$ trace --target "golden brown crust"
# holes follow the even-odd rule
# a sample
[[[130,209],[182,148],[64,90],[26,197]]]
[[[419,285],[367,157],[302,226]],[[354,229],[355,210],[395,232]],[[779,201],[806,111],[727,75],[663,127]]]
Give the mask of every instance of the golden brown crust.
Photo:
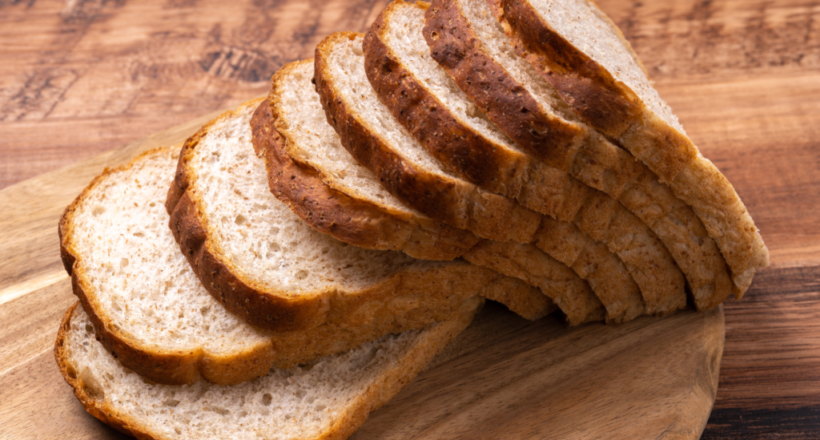
[[[321,232],[328,233],[341,240],[356,245],[366,244],[375,249],[371,242],[374,235],[379,232],[368,224],[374,221],[398,223],[396,219],[377,207],[351,198],[326,186],[311,168],[301,172],[297,168],[307,168],[298,165],[279,149],[277,145],[271,142],[259,149],[267,152],[269,168],[270,186],[277,197],[288,201],[293,211],[309,224]],[[536,320],[554,311],[555,307],[547,296],[528,291],[517,279],[500,277],[496,282],[491,284],[482,292],[482,296],[502,303],[526,319]],[[314,335],[322,333],[331,334],[325,325],[321,328],[290,336],[289,342],[281,342],[295,348],[327,343]],[[451,246],[453,257],[461,256],[481,240],[465,231],[446,226],[446,230],[453,229],[455,233],[450,236],[458,238],[466,235],[461,244],[455,243]],[[331,228],[316,226],[316,221],[325,211],[340,218],[351,231],[340,238]],[[362,339],[362,335],[351,335],[347,342],[351,348],[369,339]],[[432,248],[423,255],[429,255],[436,252],[433,248],[442,245],[434,241],[421,246]],[[384,240],[390,240],[395,233],[388,229]],[[404,330],[395,329],[381,334],[394,333]],[[361,217],[360,225],[350,219]],[[410,330],[419,326],[402,327]],[[406,228],[415,228],[407,224]],[[354,344],[353,340],[362,340]],[[281,366],[289,364],[276,363]],[[398,227],[405,226],[399,223]]]
[[[213,353],[198,347],[171,351],[136,340],[119,330],[115,322],[108,318],[105,309],[97,300],[91,283],[86,279],[82,256],[73,249],[73,222],[75,209],[107,175],[127,169],[140,161],[143,155],[124,167],[109,171],[95,180],[67,210],[60,223],[61,251],[71,275],[74,291],[81,301],[97,331],[98,338],[105,348],[125,366],[159,383],[174,384],[187,384],[203,379],[220,384],[234,384],[264,375],[274,363],[280,365],[304,362],[320,356],[352,348],[354,343],[362,343],[384,335],[422,327],[432,322],[447,319],[449,313],[460,305],[466,295],[470,295],[485,289],[491,296],[498,285],[507,285],[519,301],[546,299],[540,292],[522,283],[511,286],[497,274],[462,263],[433,270],[419,271],[406,271],[374,289],[362,292],[357,297],[345,299],[343,306],[326,316],[322,324],[311,332],[283,334],[272,334],[270,339],[243,350],[235,350],[229,353]],[[469,279],[478,277],[475,283],[457,281],[452,288],[464,290],[454,294],[446,288],[441,295],[428,294],[425,302],[418,297],[423,293],[440,291],[438,284],[448,277]],[[305,338],[321,330],[335,337],[320,341],[327,346],[309,344],[295,347],[287,342],[296,338]],[[176,198],[177,206],[184,205],[190,208],[177,213],[190,213],[191,204],[188,193]],[[539,309],[529,302],[523,313],[547,313],[549,304]],[[158,149],[145,154],[172,155],[172,149]],[[344,340],[338,339],[342,333],[349,336]],[[384,291],[397,293],[384,295]]]
[[[548,164],[560,169],[566,169],[575,153],[583,135],[581,127],[540,111],[538,102],[501,66],[484,51],[480,40],[461,11],[457,2],[453,0],[434,0],[431,7],[426,12],[426,24],[423,31],[424,37],[430,48],[432,57],[445,69],[453,80],[490,119],[510,137]]]
[[[217,383],[226,384],[242,382],[264,374],[272,361],[273,353],[272,345],[267,343],[254,346],[241,353],[232,353],[232,369],[214,368],[219,363],[221,356],[199,350],[177,350],[167,351],[135,339],[119,330],[107,315],[105,309],[97,299],[83,267],[83,259],[74,247],[74,217],[76,209],[82,204],[91,192],[110,174],[125,171],[146,157],[170,154],[175,147],[152,149],[138,156],[126,165],[112,169],[108,169],[93,180],[65,211],[60,221],[59,228],[62,261],[72,280],[72,288],[95,327],[98,339],[108,351],[124,365],[142,375],[160,383],[171,384],[189,384],[204,379]],[[259,361],[266,361],[268,366],[260,365]]]
[[[637,95],[627,86],[614,78],[610,72],[573,45],[541,19],[530,3],[526,1],[501,0],[502,20],[517,53],[531,64],[556,90],[577,114],[595,128],[611,138],[617,139],[636,130],[635,123],[644,117],[648,111]],[[671,182],[684,166],[698,156],[697,148],[684,136],[668,126],[657,133],[657,146],[662,146],[662,154],[657,155],[655,149],[638,149],[637,144],[631,145],[624,144],[635,157],[646,162],[663,182]],[[635,59],[637,58],[629,45],[614,25],[612,26]]]
[[[200,140],[209,132],[216,119],[204,126],[184,143],[180,156],[176,176],[165,205],[170,215],[170,228],[184,255],[207,291],[230,311],[251,324],[274,331],[288,331],[313,328],[323,322],[330,306],[327,295],[311,294],[292,296],[277,292],[260,293],[265,289],[252,281],[243,279],[239,273],[226,262],[216,244],[209,239],[207,222],[190,190],[195,175],[188,165]],[[229,110],[216,120],[232,116],[237,113]],[[258,105],[259,99],[244,105]]]
[[[373,205],[356,200],[341,192],[333,190],[322,182],[321,176],[315,169],[295,163],[282,149],[283,139],[276,130],[271,130],[266,143],[259,146],[254,144],[264,154],[271,192],[281,201],[287,204],[293,212],[313,228],[344,242],[369,249],[402,250],[413,231],[415,226],[388,215]],[[433,252],[429,255],[410,252],[410,255],[420,258],[439,260],[450,260],[459,256],[464,250],[451,247],[435,255],[436,247],[427,245],[423,248]],[[269,117],[270,106],[264,101],[258,109],[267,109]],[[255,133],[260,124],[252,119],[252,125]],[[259,110],[256,111],[255,120],[259,115]],[[270,118],[263,123],[270,124]],[[254,135],[254,143],[259,138]]]
[[[399,250],[417,258],[432,260],[451,260],[460,256],[481,239],[468,231],[454,228],[432,219],[399,213],[361,199],[354,198],[329,186],[320,172],[309,165],[295,161],[285,152],[286,146],[293,140],[270,126],[283,118],[270,110],[278,108],[276,101],[277,79],[295,65],[289,64],[274,75],[274,86],[271,92],[271,105],[263,101],[251,120],[254,147],[263,152],[268,173],[269,185],[274,195],[289,206],[301,219],[319,231],[345,242],[365,248]]]
[[[410,4],[399,0],[391,3],[376,20],[365,38],[363,47],[367,74],[380,99],[400,123],[404,126],[437,158],[475,184],[519,201],[523,206],[551,217],[576,223],[581,232],[604,244],[622,259],[643,293],[647,313],[663,315],[686,307],[685,283],[683,275],[667,250],[653,232],[616,200],[583,184],[565,172],[548,166],[529,155],[501,145],[473,129],[450,111],[418,77],[405,66],[405,61],[388,43],[394,16],[410,8],[427,9],[417,4]],[[575,150],[563,152],[564,160],[570,161]],[[568,163],[561,166],[569,168]]]
[[[420,169],[396,153],[378,137],[360,117],[352,111],[336,89],[327,59],[334,45],[356,39],[360,34],[344,32],[331,35],[316,47],[315,76],[316,86],[329,123],[338,133],[344,146],[356,160],[376,174],[384,187],[400,200],[428,216],[458,228],[470,230],[483,238],[505,241],[529,242],[538,226],[540,215],[524,208],[511,200],[485,192],[466,182],[435,174]],[[517,228],[509,228],[512,223]]]
[[[517,52],[535,66],[545,79],[551,83],[567,102],[571,106],[588,122],[610,136],[617,137],[631,125],[630,121],[640,113],[640,100],[631,90],[613,78],[611,74],[553,30],[542,20],[529,2],[501,0],[503,18],[509,25],[511,39]]]
[[[692,207],[718,246],[729,267],[734,285],[734,293],[739,299],[749,286],[757,269],[768,266],[769,260],[768,251],[744,205],[732,186],[710,161],[701,156],[697,148],[687,136],[670,125],[649,109],[629,87],[614,78],[611,73],[565,39],[542,20],[527,1],[500,0],[503,12],[501,18],[517,52],[535,67],[544,78],[551,83],[577,113],[598,130],[615,139],[652,170],[662,182],[669,184],[675,195]],[[596,14],[606,22],[637,61],[637,57],[616,26],[593,3],[589,2]],[[701,192],[694,188],[710,188],[708,192]]]
[[[572,180],[564,173],[522,154],[506,150],[462,122],[406,68],[385,42],[387,29],[383,25],[393,13],[404,7],[426,8],[423,4],[394,1],[379,16],[364,39],[365,72],[378,97],[396,119],[424,146],[427,151],[451,170],[473,184],[517,201],[526,208],[567,221],[571,220],[579,210],[588,189],[578,182]]]
[[[443,252],[451,258],[460,256],[472,249],[480,239],[467,231],[457,229],[423,217],[413,217],[406,220],[391,212],[391,208],[359,200],[331,188],[322,179],[320,173],[308,164],[300,164],[284,152],[283,146],[291,142],[287,136],[266,124],[273,118],[274,123],[280,122],[285,134],[290,126],[279,111],[278,102],[278,89],[289,71],[308,61],[289,63],[274,75],[269,107],[264,101],[255,112],[251,122],[254,146],[259,151],[265,152],[270,185],[273,192],[279,199],[285,201],[298,216],[323,233],[328,233],[348,243],[365,247],[381,249],[393,247],[412,255],[437,260]],[[521,295],[511,279],[499,283],[485,293],[485,297],[500,302],[527,319],[538,319],[556,309],[547,296]],[[404,235],[395,230],[411,229],[410,243],[412,252],[408,252],[408,243],[403,243],[404,249],[392,244]],[[372,227],[373,222],[389,223],[386,235],[380,233],[384,226]],[[346,234],[338,234],[332,227],[343,222]],[[497,266],[484,264],[480,266],[496,270]],[[381,242],[388,242],[387,246],[374,242],[381,238]],[[317,340],[308,337],[301,340]],[[328,221],[325,216],[334,220]]]
[[[508,160],[482,136],[467,128],[446,111],[442,112],[443,104],[423,87],[393,54],[391,50],[383,41],[386,37],[385,20],[399,7],[410,7],[426,10],[426,3],[408,3],[398,0],[392,2],[379,15],[364,38],[363,45],[366,74],[378,97],[394,116],[430,153],[454,172],[477,185],[497,193],[519,192],[508,187],[508,179],[499,179],[498,176],[506,176],[517,173],[517,167]]]
[[[271,189],[278,198],[286,202],[297,215],[319,231],[330,234],[343,241],[360,246],[374,248],[373,236],[380,232],[370,227],[370,221],[398,222],[395,218],[386,213],[380,208],[351,198],[326,186],[316,172],[311,168],[297,164],[283,152],[277,142],[281,142],[280,137],[258,126],[271,114],[263,106],[267,103],[261,103],[252,120],[255,147],[266,152]],[[485,293],[485,297],[504,303],[509,308],[527,319],[537,319],[551,312],[554,308],[547,296],[521,295],[516,294],[517,289],[502,288],[499,284],[493,288],[491,293]],[[471,255],[475,245],[480,239],[465,231],[446,226],[454,232],[448,239],[454,237],[460,242],[454,256]],[[337,234],[332,228],[323,226],[322,214],[326,211],[330,214],[335,214],[338,221],[346,222],[345,227],[353,229],[349,234]],[[293,347],[314,343],[320,339],[307,335],[299,337],[301,342],[292,344]],[[364,219],[359,225],[349,219],[363,215]],[[478,264],[482,266],[496,270],[499,266],[495,264]],[[385,239],[391,239],[398,234],[390,232]],[[489,241],[481,240],[487,248]],[[515,275],[501,271],[510,277]],[[434,242],[432,246],[441,247]],[[495,259],[494,263],[502,264]],[[529,283],[537,287],[543,286]]]

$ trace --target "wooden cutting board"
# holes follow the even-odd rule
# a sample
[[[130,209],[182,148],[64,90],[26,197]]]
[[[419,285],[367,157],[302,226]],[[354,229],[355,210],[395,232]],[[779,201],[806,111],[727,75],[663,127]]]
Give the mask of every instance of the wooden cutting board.
[[[524,321],[498,305],[489,305],[463,335],[435,360],[431,368],[422,374],[385,407],[375,412],[354,437],[358,439],[529,438],[698,438],[702,432],[715,399],[724,340],[723,308],[704,313],[685,312],[665,319],[644,318],[619,326],[595,324],[569,329],[554,316],[535,322]],[[0,275],[0,331],[0,438],[73,439],[117,438],[122,436],[86,414],[58,372],[51,350],[62,313],[75,301],[68,278],[58,257],[57,222],[64,208],[103,168],[122,164],[140,152],[156,146],[178,144],[216,114],[211,114],[78,164],[18,184],[0,192],[0,204],[6,211],[0,222]]]

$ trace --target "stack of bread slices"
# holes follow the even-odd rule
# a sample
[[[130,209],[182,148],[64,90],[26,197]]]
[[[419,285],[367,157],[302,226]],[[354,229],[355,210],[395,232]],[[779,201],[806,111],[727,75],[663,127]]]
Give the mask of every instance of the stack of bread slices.
[[[62,257],[80,302],[66,313],[56,344],[58,366],[88,412],[113,427],[140,438],[233,438],[298,439],[347,438],[468,325],[485,299],[496,300],[530,321],[558,310],[570,326],[598,320],[617,324],[645,315],[666,316],[689,306],[701,311],[716,307],[732,293],[740,299],[758,269],[768,265],[768,252],[745,207],[726,178],[698,150],[653,87],[640,61],[614,24],[588,0],[435,0],[433,4],[396,1],[384,10],[366,34],[335,33],[320,43],[313,59],[290,63],[274,74],[269,97],[245,103],[204,126],[180,147],[158,148],[96,178],[66,211],[60,223]]]

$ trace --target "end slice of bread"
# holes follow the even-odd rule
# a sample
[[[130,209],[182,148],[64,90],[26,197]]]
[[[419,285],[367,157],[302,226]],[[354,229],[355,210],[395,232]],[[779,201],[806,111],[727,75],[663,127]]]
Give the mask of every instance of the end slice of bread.
[[[769,265],[768,251],[748,211],[733,187],[712,162],[705,158],[687,135],[671,109],[659,96],[639,59],[616,25],[589,0],[502,0],[500,6],[501,18],[518,54],[527,60],[545,80],[549,81],[573,110],[592,126],[625,147],[669,186],[677,197],[692,207],[721,251],[730,269],[736,297],[741,297],[748,288],[756,271]]]
[[[238,385],[218,385],[202,382],[186,387],[157,384],[146,380],[126,368],[99,343],[92,321],[76,303],[65,315],[55,344],[55,358],[63,376],[87,411],[96,418],[122,432],[144,439],[205,439],[209,438],[314,440],[347,438],[365,421],[370,413],[384,404],[408,383],[451,341],[469,324],[483,300],[473,296],[449,319],[422,329],[384,337],[339,354],[322,358],[308,365],[285,369],[271,369],[263,377]]]
[[[349,327],[354,333],[360,326],[394,332],[419,327],[441,319],[467,298],[477,295],[495,298],[499,291],[508,291],[513,298],[537,298],[544,302],[539,290],[521,281],[463,261],[439,261],[417,260],[399,252],[363,249],[337,240],[310,227],[270,192],[264,158],[253,149],[250,120],[261,99],[246,103],[209,123],[186,142],[180,155],[175,181],[169,192],[166,207],[171,214],[171,230],[194,272],[208,291],[229,310],[251,324],[277,331],[311,330],[320,326]]]
[[[665,315],[686,307],[685,281],[680,269],[656,234],[615,199],[575,179],[564,170],[552,167],[528,154],[493,125],[432,57],[423,35],[427,5],[395,0],[381,13],[366,36],[363,45],[366,73],[378,96],[396,119],[435,157],[465,179],[496,193],[516,200],[527,208],[559,220],[573,222],[581,232],[602,243],[622,260],[640,287],[648,314]]]
[[[178,154],[176,147],[148,151],[123,167],[107,171],[95,179],[67,209],[60,222],[61,250],[64,265],[71,276],[74,293],[79,297],[97,330],[97,336],[107,350],[117,356],[123,364],[154,380],[169,383],[192,383],[203,377],[219,383],[234,383],[264,374],[273,362],[275,350],[270,333],[249,326],[227,311],[202,288],[180,252],[168,228],[168,217],[161,203],[171,181]]]
[[[546,163],[569,173],[580,181],[617,199],[657,234],[685,275],[698,310],[707,310],[723,302],[732,293],[732,285],[723,256],[699,219],[690,207],[675,197],[670,188],[660,183],[654,173],[625,150],[615,146],[577,117],[548,82],[543,79],[527,61],[517,55],[486,0],[434,0],[425,15],[424,37],[431,51],[431,56],[442,66],[457,85],[494,124],[519,145]]]

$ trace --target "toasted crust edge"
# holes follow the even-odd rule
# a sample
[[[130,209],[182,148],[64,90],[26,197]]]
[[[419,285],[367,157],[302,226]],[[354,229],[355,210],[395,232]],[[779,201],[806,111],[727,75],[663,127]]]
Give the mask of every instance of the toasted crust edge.
[[[267,291],[264,287],[244,278],[223,255],[220,248],[208,237],[207,221],[190,187],[197,175],[188,165],[196,147],[217,121],[235,116],[246,107],[257,105],[265,99],[261,98],[244,103],[236,110],[228,111],[206,124],[185,142],[181,151],[174,181],[169,190],[165,206],[171,217],[169,224],[174,237],[193,270],[208,292],[231,312],[253,325],[275,331],[290,331],[313,328],[323,322],[329,310],[328,292],[312,292],[295,299],[277,291]]]
[[[364,122],[350,110],[328,77],[332,77],[327,58],[334,44],[355,39],[362,35],[350,32],[340,32],[330,35],[316,47],[315,72],[316,88],[330,124],[338,133],[346,149],[361,163],[377,175],[383,186],[400,200],[432,218],[437,219],[457,228],[470,230],[480,237],[500,241],[515,241],[525,243],[530,241],[540,222],[540,215],[521,206],[511,200],[481,190],[473,185],[453,179],[445,179],[418,169],[388,148],[379,137],[372,133]],[[516,224],[517,228],[509,228],[509,224]]]
[[[424,37],[431,51],[431,55],[448,73],[453,80],[490,119],[520,145],[545,162],[560,169],[566,169],[583,136],[583,129],[575,124],[542,112],[537,101],[519,85],[506,70],[483,51],[481,41],[461,12],[459,5],[454,0],[435,0],[425,14]],[[482,75],[471,75],[480,68]]]
[[[552,84],[570,106],[592,125],[601,129],[604,133],[613,137],[617,137],[632,125],[630,121],[640,114],[642,104],[636,94],[622,83],[616,80],[610,73],[551,28],[541,19],[535,9],[527,1],[489,0],[500,3],[501,18],[516,50],[520,56],[530,62],[543,77]],[[693,154],[690,150],[681,153]]]
[[[159,154],[166,154],[177,147],[159,147],[142,153],[124,165],[105,171],[94,179],[66,209],[59,223],[60,250],[62,261],[72,281],[72,289],[94,325],[99,339],[103,346],[125,366],[159,383],[172,384],[190,384],[202,379],[221,384],[232,384],[249,380],[264,374],[273,362],[273,348],[270,342],[257,345],[246,350],[228,355],[215,355],[203,349],[164,351],[132,339],[108,325],[104,311],[93,294],[94,290],[77,264],[81,259],[74,247],[73,236],[75,210],[101,182],[111,174],[126,171],[145,158]]]
[[[439,259],[443,255],[453,258],[468,254],[481,239],[469,232],[448,226],[431,219],[417,218],[407,221],[385,208],[352,198],[324,183],[320,172],[308,164],[301,164],[286,154],[282,145],[290,140],[275,128],[265,125],[265,119],[274,118],[275,124],[278,110],[274,96],[277,83],[290,70],[311,60],[289,63],[274,75],[269,107],[265,101],[256,110],[252,119],[253,142],[258,151],[264,152],[271,190],[277,198],[289,205],[292,211],[317,230],[354,245],[369,248],[383,249],[388,247],[373,243],[375,237],[383,237],[382,242],[394,241],[392,236],[399,235],[388,227],[395,226],[396,230],[409,229],[409,240],[405,240],[401,249],[412,256],[425,259]],[[555,310],[550,298],[521,293],[518,287],[509,290],[493,288],[493,294],[486,293],[485,297],[501,302],[526,319],[535,320]],[[508,276],[513,276],[500,270],[495,265],[477,264]],[[370,226],[373,221],[389,223],[387,228]],[[329,218],[322,217],[327,213]]]
[[[79,302],[69,307],[62,319],[55,342],[54,353],[56,362],[61,374],[66,382],[72,389],[76,397],[87,412],[102,422],[122,433],[133,436],[139,439],[153,440],[158,438],[149,434],[148,430],[129,418],[121,415],[114,411],[106,404],[90,397],[83,386],[82,380],[78,376],[74,367],[68,363],[67,349],[65,339],[70,328],[71,320]]]
[[[412,3],[396,0],[390,3],[378,16],[366,34],[363,43],[366,75],[380,101],[386,106],[395,119],[437,159],[466,180],[495,193],[514,194],[521,190],[508,187],[507,179],[498,177],[517,173],[518,167],[485,138],[462,124],[448,111],[440,111],[444,106],[439,99],[422,86],[412,73],[397,58],[393,51],[384,41],[387,36],[386,20],[399,8],[407,7],[425,11],[429,9],[425,3]]]
[[[371,221],[397,222],[397,228],[403,227],[399,220],[375,206],[354,199],[325,185],[319,176],[312,168],[300,165],[288,157],[276,143],[276,134],[257,128],[254,140],[266,154],[271,189],[278,198],[289,205],[297,215],[320,232],[327,233],[341,240],[357,246],[375,248],[370,241],[372,236],[386,229],[382,228],[375,230],[366,228]],[[524,295],[517,293],[519,289],[493,289],[495,294],[485,294],[487,298],[501,302],[526,319],[534,320],[552,312],[554,307],[547,296],[541,297],[530,294]],[[502,243],[482,240],[468,232],[447,226],[445,230],[451,229],[455,232],[452,236],[462,241],[462,245],[456,248],[458,257],[464,256],[472,263],[512,277],[510,273],[500,271],[497,264],[487,264],[487,259],[474,260],[473,250],[477,244],[483,243],[483,248]],[[318,228],[315,222],[317,215],[329,210],[347,213],[351,215],[338,217],[346,223],[342,229],[353,228],[352,233],[337,236],[338,230],[324,225],[320,223]],[[363,214],[365,218],[363,224],[355,223],[349,219]],[[270,135],[269,142],[263,139],[256,140],[256,134],[260,136]],[[436,251],[432,250],[425,252],[426,256]],[[390,230],[386,230],[387,235],[391,234]],[[437,246],[434,241],[430,246]],[[413,256],[411,252],[401,249]],[[410,224],[410,228],[416,227]]]

